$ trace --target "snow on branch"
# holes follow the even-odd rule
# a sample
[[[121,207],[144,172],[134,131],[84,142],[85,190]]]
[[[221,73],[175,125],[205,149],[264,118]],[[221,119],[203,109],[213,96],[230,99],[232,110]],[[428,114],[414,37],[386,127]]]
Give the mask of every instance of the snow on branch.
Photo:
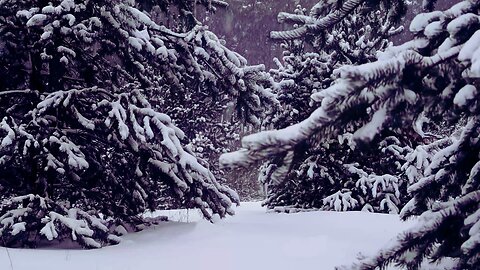
[[[238,203],[238,198],[234,192],[218,184],[213,176],[206,168],[199,164],[196,158],[182,147],[181,140],[185,138],[183,132],[173,124],[171,119],[167,115],[154,111],[148,102],[142,95],[139,90],[133,90],[128,94],[115,95],[113,100],[105,99],[99,94],[99,101],[92,106],[96,108],[96,114],[87,111],[83,112],[86,108],[80,108],[76,103],[85,98],[91,99],[95,93],[101,93],[95,88],[56,92],[50,95],[39,105],[36,118],[45,117],[49,110],[57,106],[62,106],[85,115],[89,114],[94,119],[89,119],[85,116],[77,118],[78,124],[84,126],[83,122],[87,119],[89,123],[96,123],[94,131],[99,132],[98,136],[107,136],[106,140],[112,140],[128,150],[138,153],[148,154],[148,162],[173,181],[169,184],[176,189],[179,197],[184,197],[187,192],[193,197],[193,201],[204,213],[206,217],[210,217],[207,207],[222,216],[233,213],[231,206],[232,200]],[[63,140],[70,143],[64,146],[60,146],[60,150],[64,149],[69,155],[68,164],[78,169],[88,169],[88,163],[73,154],[79,151],[66,137],[52,140],[57,143]],[[72,114],[78,117],[79,114]]]
[[[410,229],[406,230],[389,243],[374,256],[363,259],[350,266],[341,269],[350,269],[361,270],[372,269],[378,266],[385,266],[389,264],[394,257],[409,251],[420,251],[419,248],[431,255],[435,250],[439,250],[440,247],[434,242],[427,241],[428,238],[435,234],[437,230],[446,229],[452,225],[448,222],[449,218],[463,215],[461,209],[465,207],[472,206],[480,202],[480,191],[476,191],[465,195],[458,199],[450,203],[439,205],[437,210],[432,210],[424,212],[418,219],[418,224]],[[419,260],[402,257],[401,261],[402,265],[408,266],[410,268],[414,269],[418,268]],[[473,240],[462,246],[462,252],[470,252],[474,238],[470,238]],[[467,231],[472,228],[472,223],[467,223],[463,228]],[[475,219],[473,214],[469,220]],[[478,241],[474,245],[478,248]],[[414,252],[412,255],[421,253]]]
[[[271,32],[270,37],[274,39],[281,39],[286,40],[297,39],[303,36],[309,32],[318,32],[327,29],[340,21],[349,14],[356,8],[364,2],[364,0],[347,0],[340,8],[330,13],[326,16],[322,18],[314,20],[310,19],[308,20],[304,17],[300,17],[293,15],[288,15],[284,13],[279,14],[279,21],[285,20],[285,19],[289,20],[300,21],[300,18],[306,24],[296,29],[285,31],[275,31]]]
[[[352,196],[352,192],[350,191],[343,192],[341,191],[336,192],[336,193],[326,197],[323,199],[323,203],[336,211],[346,211],[354,209],[359,205],[358,201],[354,198]]]
[[[21,237],[29,238],[26,234],[34,232],[41,236],[46,240],[50,241],[68,238],[87,248],[99,248],[107,242],[114,243],[119,243],[121,238],[109,233],[106,221],[95,215],[90,214],[77,208],[67,208],[49,199],[36,195],[31,194],[9,198],[2,202],[0,209],[0,233],[3,241],[2,245],[19,247],[22,243],[25,245],[36,245],[37,243],[25,241],[17,241]]]
[[[280,130],[265,131],[255,134],[247,136],[242,139],[242,149],[236,152],[222,155],[220,159],[221,165],[226,167],[247,166],[272,155],[284,152],[289,150],[299,143],[308,139],[320,130],[327,128],[329,124],[340,119],[344,114],[344,112],[360,104],[364,104],[372,106],[374,103],[382,101],[390,107],[394,107],[400,102],[409,98],[412,94],[395,94],[398,89],[391,89],[381,88],[376,92],[366,93],[362,92],[363,88],[358,89],[354,86],[342,81],[338,81],[338,83],[325,90],[313,95],[318,101],[321,94],[321,106],[314,111],[309,117],[301,122]],[[366,137],[370,138],[381,130],[375,128],[374,132]],[[375,118],[371,121],[380,121]]]
[[[0,123],[0,162],[5,165],[0,169],[1,179],[10,184],[12,171],[19,166],[23,169],[29,161],[36,165],[38,184],[26,190],[45,197],[54,197],[56,201],[80,200],[82,204],[94,207],[101,207],[106,211],[105,215],[127,222],[138,219],[137,215],[148,209],[157,209],[162,200],[167,200],[166,196],[183,203],[188,207],[195,207],[201,210],[205,217],[212,221],[215,214],[221,217],[235,213],[231,204],[239,202],[238,195],[232,190],[218,183],[214,176],[197,158],[192,152],[183,146],[186,140],[184,133],[174,125],[170,117],[153,109],[139,88],[128,84],[122,94],[104,94],[105,90],[97,87],[57,91],[46,96],[26,118],[16,119],[5,117]],[[66,218],[64,213],[50,214],[42,233],[49,239],[56,238],[56,224],[68,227],[77,235],[83,235],[82,241],[93,247],[100,247],[91,239],[91,233],[84,223],[75,221],[84,212],[77,211]],[[64,186],[65,190],[50,194],[52,187]],[[161,192],[167,187],[170,191],[167,195]]]
[[[42,63],[51,67],[43,72],[51,76],[59,76],[43,87],[52,92],[57,90],[64,85],[69,85],[66,89],[79,86],[70,82],[80,83],[85,87],[90,87],[88,81],[97,81],[99,86],[110,91],[127,83],[141,82],[144,87],[168,85],[180,92],[194,93],[198,91],[197,86],[204,91],[209,91],[213,95],[226,93],[235,101],[240,117],[248,123],[258,125],[268,109],[277,106],[275,97],[271,89],[272,81],[264,66],[248,66],[246,59],[224,46],[218,38],[204,26],[197,24],[187,27],[170,28],[154,21],[147,11],[143,11],[128,1],[98,3],[86,2],[63,1],[59,3],[27,9],[15,6],[18,18],[10,18],[18,21],[19,27],[28,28],[31,39],[43,47],[36,52],[42,57],[37,64],[40,70]],[[111,52],[113,58],[125,58],[125,63],[114,64],[98,52],[111,51],[112,46],[116,49]],[[227,5],[222,1],[197,1],[209,7]],[[192,9],[196,2],[188,1],[184,3],[175,3],[183,9]],[[59,69],[56,73],[49,71]],[[95,42],[95,46],[90,45]]]

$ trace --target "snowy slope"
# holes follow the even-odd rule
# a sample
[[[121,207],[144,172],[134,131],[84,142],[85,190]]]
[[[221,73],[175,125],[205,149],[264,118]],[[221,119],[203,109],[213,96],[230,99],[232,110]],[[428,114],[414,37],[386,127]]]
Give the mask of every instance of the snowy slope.
[[[71,270],[110,269],[114,270],[141,269],[207,269],[211,270],[220,269],[244,270],[259,269],[289,270],[294,269],[331,269],[335,266],[347,263],[355,259],[359,252],[365,255],[372,254],[400,231],[412,225],[413,221],[406,223],[399,221],[396,215],[374,214],[359,212],[316,212],[288,214],[265,213],[265,209],[260,207],[259,203],[243,203],[241,207],[236,209],[237,215],[212,224],[199,219],[198,214],[192,211],[188,213],[171,211],[169,215],[178,222],[169,222],[142,232],[128,235],[121,244],[97,250],[48,250],[4,249],[0,250],[0,269],[28,270],[26,269]]]

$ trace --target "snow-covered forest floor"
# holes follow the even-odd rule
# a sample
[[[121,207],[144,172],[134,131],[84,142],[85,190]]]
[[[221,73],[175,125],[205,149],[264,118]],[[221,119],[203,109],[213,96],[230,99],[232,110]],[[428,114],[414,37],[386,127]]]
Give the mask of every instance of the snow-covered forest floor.
[[[336,266],[352,262],[359,254],[372,255],[399,232],[415,224],[415,221],[401,222],[396,215],[376,214],[361,212],[311,212],[288,214],[266,213],[259,203],[243,203],[236,211],[236,215],[212,224],[204,220],[194,211],[170,211],[161,213],[173,220],[138,233],[134,233],[124,236],[123,242],[118,245],[95,250],[53,249],[30,250],[26,249],[3,249],[0,253],[0,269],[26,270],[31,269],[68,270],[113,269],[117,270],[138,269],[236,269],[240,270],[253,269],[274,269],[278,270],[305,269],[332,269]]]

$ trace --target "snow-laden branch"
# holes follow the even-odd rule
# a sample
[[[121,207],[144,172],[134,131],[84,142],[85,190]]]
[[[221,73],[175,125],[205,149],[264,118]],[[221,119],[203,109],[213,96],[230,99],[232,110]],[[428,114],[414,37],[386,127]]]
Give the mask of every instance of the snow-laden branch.
[[[304,25],[298,28],[292,30],[282,31],[274,31],[270,33],[270,37],[274,39],[280,39],[287,40],[296,39],[300,38],[309,32],[318,32],[329,28],[339,22],[345,17],[350,14],[353,10],[364,2],[364,0],[348,0],[338,9],[330,13],[326,16],[322,18],[314,20],[312,19],[308,19],[305,17],[301,17],[284,13],[280,13],[278,19],[281,23],[284,20],[304,23]]]
[[[340,77],[333,86],[312,95],[312,99],[321,102],[321,106],[317,109],[306,119],[301,122],[281,130],[266,131],[244,137],[242,141],[243,149],[236,152],[222,155],[220,162],[224,167],[247,166],[275,154],[287,151],[302,141],[307,139],[341,117],[343,111],[352,107],[349,103],[359,104],[366,99],[360,99],[363,89],[373,83],[377,84],[382,81],[394,79],[407,68],[426,69],[457,56],[462,46],[455,46],[446,51],[438,53],[430,57],[423,56],[413,50],[409,50],[389,60],[375,62],[357,66],[346,66],[339,68],[336,72]],[[371,92],[375,96],[381,96],[386,88],[380,87]],[[408,99],[415,98],[415,94],[410,91],[405,91],[404,96]],[[376,99],[366,100],[371,106]],[[352,100],[352,96],[358,96],[359,100]]]

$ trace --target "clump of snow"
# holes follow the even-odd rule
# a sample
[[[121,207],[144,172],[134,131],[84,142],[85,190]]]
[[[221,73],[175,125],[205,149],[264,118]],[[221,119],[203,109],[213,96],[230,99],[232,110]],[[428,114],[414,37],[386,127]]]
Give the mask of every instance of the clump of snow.
[[[476,4],[475,2],[471,1],[461,1],[451,7],[447,10],[445,12],[446,16],[451,17],[451,18],[458,17],[462,14],[466,13],[468,10],[472,10],[472,6],[473,8]]]
[[[439,11],[432,11],[434,12],[427,13],[423,13],[416,16],[415,17],[411,22],[409,30],[414,33],[420,32],[424,30],[430,23],[431,22],[439,18],[443,15],[443,12]]]
[[[63,16],[64,19],[68,21],[68,25],[71,26],[73,26],[74,22],[75,24],[76,19],[74,15],[70,14],[67,14]]]
[[[60,54],[61,53],[72,56],[72,57],[76,57],[76,53],[71,49],[64,46],[59,46],[58,48],[57,46],[57,50]]]
[[[344,192],[340,191],[337,192],[323,199],[323,203],[327,205],[330,205],[330,208],[334,209],[336,211],[346,211],[350,210],[354,208],[359,205],[358,201],[351,196],[351,191]]]
[[[466,13],[468,14],[464,14],[459,17],[452,20],[447,26],[447,30],[450,34],[451,37],[455,37],[459,31],[460,30],[465,28],[469,26],[469,25],[473,25],[479,22],[479,20],[478,16],[472,13]]]
[[[131,46],[137,50],[140,51],[142,50],[142,43],[140,39],[133,37],[129,37],[128,39],[130,46]]]
[[[469,39],[463,46],[460,52],[459,51],[458,59],[461,61],[470,61],[477,50],[480,46],[480,30],[477,30]]]
[[[63,56],[60,58],[60,63],[65,64],[63,65],[68,65],[69,62],[67,57]]]
[[[17,234],[26,230],[26,222],[20,222],[12,225],[12,229],[11,234],[13,235],[17,235]]]
[[[137,9],[132,7],[128,7],[128,9],[134,18],[140,22],[141,24],[148,25],[154,25],[154,24],[150,18],[144,13],[141,11]]]
[[[432,38],[438,35],[443,32],[443,26],[442,22],[438,21],[435,21],[426,26],[424,32],[425,36],[429,38]]]
[[[49,5],[44,7],[43,7],[41,11],[44,14],[51,14],[55,13],[55,8],[53,6]]]
[[[381,131],[384,124],[386,120],[387,115],[387,111],[385,107],[383,107],[376,111],[373,115],[371,121],[361,128],[356,131],[353,136],[354,140],[357,140],[369,142]]]
[[[21,10],[16,13],[16,16],[19,17],[23,17],[27,19],[30,19],[33,15],[39,11],[39,8],[32,8],[28,10]]]
[[[15,133],[13,129],[6,123],[7,117],[4,117],[2,121],[0,123],[0,130],[2,130],[6,132],[7,133],[5,137],[1,140],[0,147],[0,149],[7,146],[11,145],[15,139]]]
[[[49,143],[58,145],[60,151],[66,153],[68,157],[68,165],[75,170],[79,170],[88,169],[89,165],[85,158],[85,155],[81,152],[80,148],[66,137],[64,136],[58,138],[54,136],[49,136]]]
[[[47,18],[47,15],[43,14],[35,14],[27,21],[26,25],[27,27],[38,26],[42,25]]]
[[[477,90],[475,86],[468,84],[461,88],[454,98],[454,104],[460,107],[462,107],[466,105],[470,100],[474,99],[477,93]]]

